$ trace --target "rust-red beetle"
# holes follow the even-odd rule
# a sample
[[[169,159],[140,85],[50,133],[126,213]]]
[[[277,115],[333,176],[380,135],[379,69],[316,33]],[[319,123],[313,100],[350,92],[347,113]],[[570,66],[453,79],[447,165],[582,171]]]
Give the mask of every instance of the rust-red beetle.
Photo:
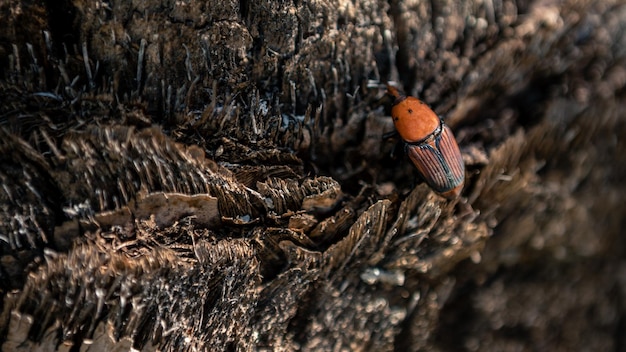
[[[405,143],[405,149],[409,157],[427,184],[438,193],[450,200],[458,197],[463,187],[465,174],[463,161],[459,148],[451,130],[426,104],[414,97],[402,95],[395,87],[387,85],[387,93],[395,98],[392,107],[391,113],[396,130]]]

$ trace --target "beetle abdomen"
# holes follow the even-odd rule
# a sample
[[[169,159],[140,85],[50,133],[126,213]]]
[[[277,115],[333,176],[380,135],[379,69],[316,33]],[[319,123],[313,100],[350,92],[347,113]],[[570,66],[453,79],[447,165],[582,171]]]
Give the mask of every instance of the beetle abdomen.
[[[414,143],[407,143],[407,152],[411,160],[427,184],[437,192],[450,199],[458,197],[463,187],[464,179],[464,165],[460,151],[450,128],[441,122],[441,129],[424,140]]]

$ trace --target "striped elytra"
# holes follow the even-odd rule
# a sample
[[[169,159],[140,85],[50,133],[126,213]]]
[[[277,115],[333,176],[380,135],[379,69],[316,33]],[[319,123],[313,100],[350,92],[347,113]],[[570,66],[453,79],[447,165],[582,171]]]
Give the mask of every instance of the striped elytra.
[[[436,192],[449,199],[457,198],[461,193],[464,183],[465,172],[463,160],[458,145],[450,128],[425,104],[416,98],[403,96],[395,88],[388,85],[388,93],[395,98],[392,108],[392,118],[397,131],[406,144],[406,150],[409,157],[426,183]]]

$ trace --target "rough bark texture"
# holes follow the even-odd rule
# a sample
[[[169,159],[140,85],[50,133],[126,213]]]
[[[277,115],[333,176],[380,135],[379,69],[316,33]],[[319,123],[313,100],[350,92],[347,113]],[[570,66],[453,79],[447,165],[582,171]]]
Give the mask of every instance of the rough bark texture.
[[[0,1],[0,265],[0,344],[5,351],[93,350],[370,350],[625,351],[626,345],[626,245],[622,234],[626,221],[626,1],[614,1],[336,1],[192,1],[94,2],[77,0],[36,2]],[[394,129],[379,84],[396,80],[405,91],[426,101],[453,127],[467,166],[465,188],[461,199],[447,202],[420,181],[408,159],[383,134]]]

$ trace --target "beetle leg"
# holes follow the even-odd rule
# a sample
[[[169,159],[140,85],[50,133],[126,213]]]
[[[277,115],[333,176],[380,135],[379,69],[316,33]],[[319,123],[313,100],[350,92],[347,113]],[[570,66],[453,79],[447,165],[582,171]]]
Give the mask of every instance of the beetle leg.
[[[382,138],[384,140],[390,139],[390,138],[394,137],[394,138],[398,136],[399,135],[397,131],[395,130],[389,132],[383,133]]]

